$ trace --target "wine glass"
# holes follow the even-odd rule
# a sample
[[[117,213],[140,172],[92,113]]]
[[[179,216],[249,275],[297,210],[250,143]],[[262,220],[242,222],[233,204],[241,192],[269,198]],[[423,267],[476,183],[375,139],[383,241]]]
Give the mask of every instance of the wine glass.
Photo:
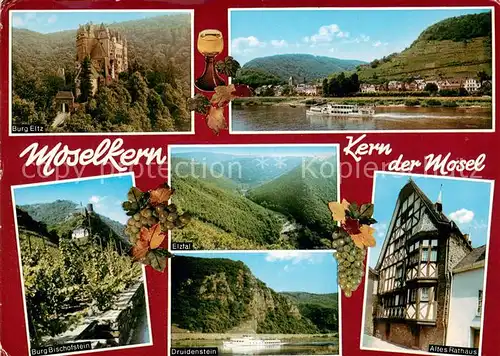
[[[215,87],[221,85],[225,85],[224,81],[218,74],[215,67],[215,57],[221,53],[224,47],[223,36],[219,30],[211,29],[207,29],[200,32],[198,37],[197,46],[198,51],[205,56],[205,68],[203,74],[194,82],[197,88],[203,91],[214,91]]]

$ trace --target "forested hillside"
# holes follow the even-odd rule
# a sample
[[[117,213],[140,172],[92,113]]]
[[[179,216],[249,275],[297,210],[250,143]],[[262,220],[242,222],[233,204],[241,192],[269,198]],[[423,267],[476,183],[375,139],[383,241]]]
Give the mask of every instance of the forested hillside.
[[[190,129],[190,114],[186,106],[186,101],[190,94],[191,23],[190,16],[178,14],[113,24],[108,27],[121,31],[128,41],[129,70],[119,74],[119,79],[108,86],[100,85],[95,96],[90,95],[87,86],[80,96],[76,97],[75,77],[76,73],[76,30],[45,34],[22,29],[13,29],[13,44],[12,48],[13,68],[13,98],[12,117],[15,124],[36,124],[45,125],[49,131],[62,132],[186,131]],[[57,112],[54,99],[58,91],[71,91],[79,104],[74,110],[70,118],[62,122],[54,122]],[[82,83],[89,83],[90,69],[90,59],[79,64],[82,66]],[[65,78],[56,75],[59,69],[65,69]]]
[[[242,68],[241,72],[237,75],[236,80],[245,84],[252,85],[252,81],[256,80],[255,76],[259,77],[259,80],[263,80],[269,84],[282,84],[278,80],[288,83],[289,78],[292,77],[299,83],[308,82],[326,77],[332,73],[352,70],[358,65],[366,63],[358,60],[348,60],[322,56],[317,56],[306,54],[281,54],[266,57],[256,58],[246,63]]]
[[[327,160],[321,161],[316,159],[310,164],[305,165],[310,169],[305,172],[302,165],[272,181],[249,191],[248,195],[249,199],[265,207],[291,217],[304,227],[299,236],[299,245],[303,248],[316,248],[320,246],[329,247],[333,230],[331,215],[327,206],[328,202],[337,200],[336,159],[333,157]],[[323,176],[324,171],[332,174],[330,178]],[[326,165],[333,171],[321,170]]]
[[[266,333],[309,334],[321,332],[333,332],[334,330],[325,331],[324,324],[316,324],[310,319],[301,313],[298,306],[288,297],[276,292],[254,276],[250,270],[243,262],[219,258],[215,259],[177,256],[172,258],[171,276],[172,322],[175,326],[192,332],[219,333],[227,332],[242,325],[254,325],[255,329],[248,332]]]
[[[490,12],[467,15],[445,19],[427,28],[419,36],[408,48],[399,53],[395,53],[374,61],[367,65],[358,66],[359,79],[364,82],[384,82],[390,80],[405,80],[417,77],[432,79],[477,77],[478,73],[483,71],[491,76],[492,71],[492,16]]]
[[[217,165],[207,165],[201,162],[211,158],[201,159],[201,153],[196,162],[191,162],[185,158],[173,158],[172,163],[172,185],[176,192],[173,199],[181,211],[190,213],[193,218],[192,223],[182,230],[173,233],[173,240],[177,242],[192,241],[195,249],[247,249],[278,248],[291,249],[330,248],[332,228],[331,216],[326,204],[337,199],[336,158],[321,160],[314,159],[311,164],[300,157],[287,157],[283,164],[271,164],[268,159],[265,167],[261,167],[255,158],[242,157],[231,159],[227,156]]]

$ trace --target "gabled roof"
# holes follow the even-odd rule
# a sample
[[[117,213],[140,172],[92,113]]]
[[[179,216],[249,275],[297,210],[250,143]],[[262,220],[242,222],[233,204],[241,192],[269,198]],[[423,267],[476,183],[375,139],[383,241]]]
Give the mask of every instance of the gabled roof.
[[[55,97],[57,99],[74,99],[73,93],[70,91],[58,91]]]
[[[410,196],[414,192],[421,200],[426,207],[427,212],[432,224],[436,226],[449,226],[451,230],[456,231],[461,237],[463,235],[456,224],[448,219],[448,218],[442,211],[438,211],[436,206],[416,184],[410,177],[409,182],[402,188],[398,196],[398,199],[387,232],[375,269],[379,271],[387,249],[392,231],[397,217],[397,213],[400,207],[400,203]]]
[[[453,273],[458,273],[478,268],[483,267],[485,262],[486,254],[486,245],[476,248],[475,248],[460,261],[453,269]]]

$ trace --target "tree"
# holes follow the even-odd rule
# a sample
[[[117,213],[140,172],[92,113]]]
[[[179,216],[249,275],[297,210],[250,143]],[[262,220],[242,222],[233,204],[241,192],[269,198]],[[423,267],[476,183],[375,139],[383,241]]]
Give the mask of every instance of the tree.
[[[487,74],[484,70],[477,72],[477,76],[482,86],[483,82],[484,82],[491,79],[491,76]]]
[[[429,93],[433,94],[437,93],[439,89],[436,83],[426,83],[425,88],[424,86],[424,91],[431,92]]]
[[[91,65],[91,60],[89,56],[84,58],[81,64],[80,83],[80,93],[79,102],[87,102],[92,95],[93,89]]]
[[[329,96],[329,90],[328,79],[326,78],[324,78],[322,84],[322,90],[324,98]]]
[[[35,108],[35,104],[33,102],[20,98],[16,95],[13,99],[12,108],[12,119],[14,124],[46,124],[44,120],[41,120]]]

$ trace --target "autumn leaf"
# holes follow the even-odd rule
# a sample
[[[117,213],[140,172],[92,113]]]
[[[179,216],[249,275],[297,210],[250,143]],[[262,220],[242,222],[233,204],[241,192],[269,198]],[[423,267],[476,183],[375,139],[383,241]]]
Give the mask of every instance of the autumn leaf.
[[[150,266],[154,269],[158,271],[162,272],[165,270],[167,263],[167,256],[156,251],[149,251],[145,259],[145,263]]]
[[[360,215],[359,213],[360,218],[371,218],[374,212],[374,205],[372,204],[363,204],[360,209]]]
[[[161,230],[160,224],[155,224],[150,228],[142,227],[141,229],[139,238],[136,242],[132,249],[132,253],[134,261],[139,261],[145,258],[149,251],[156,249],[161,245],[166,236]]]
[[[211,99],[211,103],[214,104],[219,107],[223,107],[224,106],[229,102],[236,97],[234,94],[235,90],[235,86],[236,85],[233,84],[226,86],[218,86],[215,88],[215,92],[212,97]]]
[[[343,199],[341,203],[336,202],[332,202],[328,203],[328,206],[331,212],[334,220],[340,222],[344,222],[346,217],[346,211],[349,207],[350,204],[347,200]]]
[[[151,191],[150,194],[150,201],[152,205],[158,205],[163,203],[167,203],[174,191],[171,188],[167,187],[162,187]]]
[[[362,225],[359,229],[360,233],[358,234],[351,235],[351,237],[353,241],[358,248],[373,247],[377,244],[374,237],[373,236],[375,229],[367,225]]]
[[[210,109],[206,119],[207,119],[207,124],[210,129],[216,134],[220,134],[219,133],[221,129],[225,129],[227,127],[226,122],[224,115],[224,108],[222,107],[217,107],[212,106]]]

